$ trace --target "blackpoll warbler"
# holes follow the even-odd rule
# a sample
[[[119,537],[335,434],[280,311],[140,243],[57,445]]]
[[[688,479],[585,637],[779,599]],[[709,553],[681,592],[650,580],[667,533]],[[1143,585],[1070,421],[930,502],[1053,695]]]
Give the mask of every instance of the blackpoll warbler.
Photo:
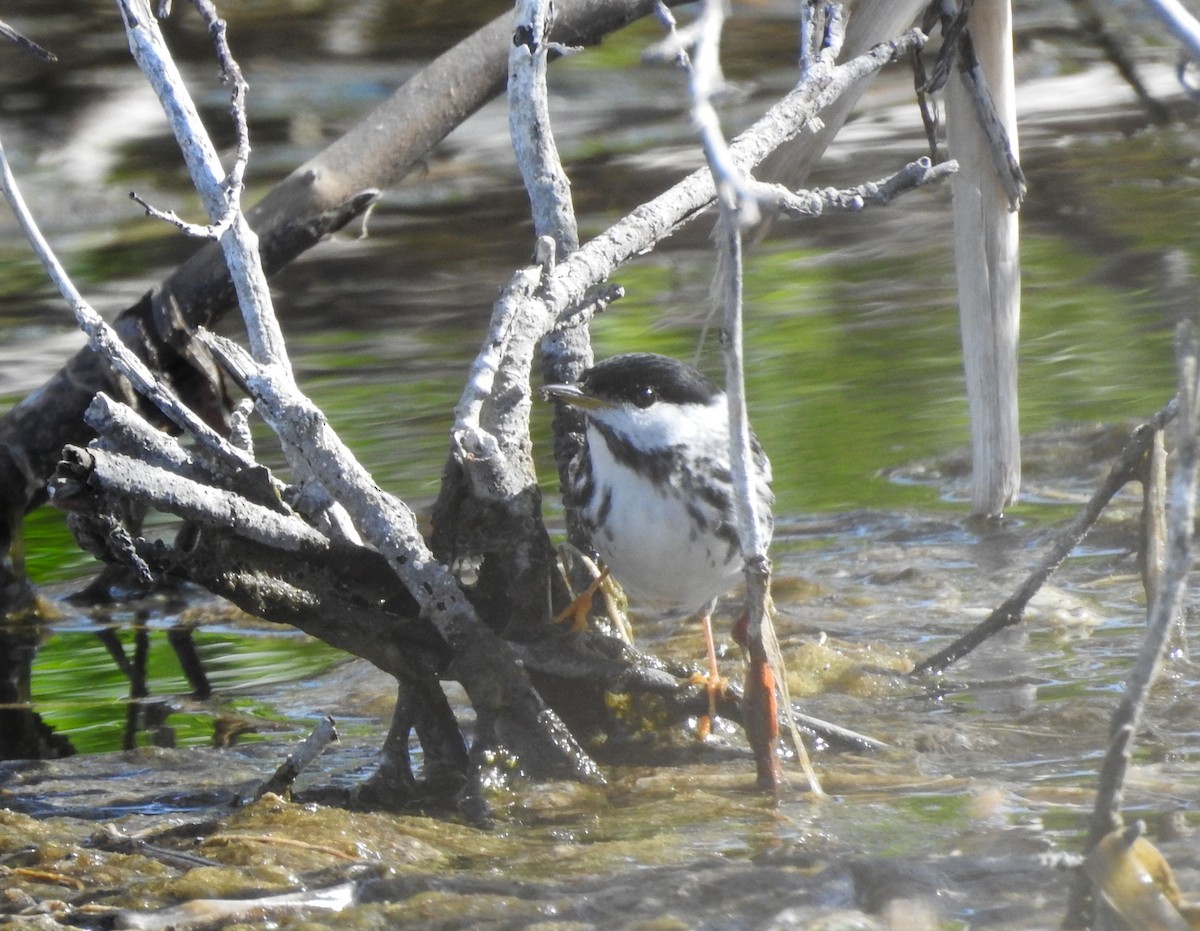
[[[701,616],[708,651],[710,711],[720,682],[709,619],[716,598],[734,586],[742,576],[743,560],[735,521],[729,449],[729,422],[725,392],[693,367],[660,354],[633,353],[607,358],[586,371],[576,384],[546,386],[545,395],[582,411],[586,420],[585,442],[569,468],[568,486],[564,491],[566,506],[577,510],[592,545],[618,583],[636,600],[661,607],[672,606]],[[754,497],[758,515],[769,537],[772,525],[771,467],[752,433]]]

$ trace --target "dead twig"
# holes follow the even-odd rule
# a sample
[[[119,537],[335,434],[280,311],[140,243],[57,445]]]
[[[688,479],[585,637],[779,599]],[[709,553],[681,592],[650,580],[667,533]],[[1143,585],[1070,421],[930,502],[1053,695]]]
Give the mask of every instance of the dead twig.
[[[1192,540],[1196,507],[1197,468],[1200,463],[1200,380],[1200,352],[1193,323],[1186,319],[1177,326],[1178,413],[1171,471],[1166,562],[1145,630],[1141,648],[1126,681],[1124,693],[1113,715],[1110,732],[1113,736],[1100,770],[1096,797],[1085,852],[1090,852],[1100,840],[1123,826],[1121,807],[1125,778],[1134,741],[1175,620],[1192,563]],[[1082,877],[1073,885],[1066,927],[1086,927],[1087,884]]]
[[[338,739],[335,723],[332,717],[324,716],[297,751],[289,755],[272,776],[256,789],[252,799],[256,801],[268,793],[279,795],[288,790],[302,772],[322,754],[328,745]]]
[[[1100,486],[1072,523],[1063,532],[1016,592],[973,629],[942,650],[918,663],[910,675],[941,672],[1000,631],[1021,621],[1028,603],[1044,583],[1086,535],[1115,494],[1130,481],[1140,477],[1143,462],[1153,442],[1155,431],[1160,430],[1176,416],[1179,399],[1174,399],[1149,420],[1135,428],[1128,442]]]
[[[4,22],[0,20],[0,35],[12,41],[25,52],[44,62],[54,62],[58,60],[56,55],[22,34]]]
[[[869,206],[886,206],[900,195],[931,183],[940,182],[958,170],[958,162],[951,160],[934,165],[929,158],[924,157],[911,162],[898,172],[889,177],[841,190],[833,188],[805,191],[791,191],[782,185],[756,182],[751,182],[750,188],[759,205],[766,211],[775,212],[792,219],[808,219],[818,217],[833,211],[859,211]]]

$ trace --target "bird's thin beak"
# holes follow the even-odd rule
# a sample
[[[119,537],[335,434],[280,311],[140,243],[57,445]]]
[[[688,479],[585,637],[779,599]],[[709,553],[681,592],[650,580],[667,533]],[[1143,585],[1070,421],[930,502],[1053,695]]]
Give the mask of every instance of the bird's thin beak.
[[[542,387],[543,397],[547,400],[557,400],[580,409],[596,409],[602,407],[603,403],[600,399],[588,394],[576,385],[572,384],[555,384]]]

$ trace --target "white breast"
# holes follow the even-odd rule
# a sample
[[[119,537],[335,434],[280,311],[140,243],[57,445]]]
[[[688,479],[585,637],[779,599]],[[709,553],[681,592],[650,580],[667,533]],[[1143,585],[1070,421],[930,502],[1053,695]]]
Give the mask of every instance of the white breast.
[[[711,530],[721,521],[715,508],[692,493],[686,504],[678,482],[654,486],[613,455],[596,426],[589,424],[588,435],[596,493],[585,517],[595,525],[603,508],[607,508],[606,526],[596,531],[591,542],[615,578],[634,600],[663,606],[672,605],[692,613],[734,586],[741,578],[743,561],[739,547]],[[640,424],[639,436],[653,436],[657,445],[672,447],[682,442],[699,443],[700,448],[712,450],[725,470],[728,435],[723,417],[712,417],[713,410],[698,406],[692,411],[676,406],[656,405],[648,411],[628,410],[604,418],[608,427],[626,433],[632,418],[655,417],[654,425]],[[687,504],[704,514],[709,529],[689,536],[686,529],[696,526]],[[613,540],[611,533],[615,528],[620,538]]]

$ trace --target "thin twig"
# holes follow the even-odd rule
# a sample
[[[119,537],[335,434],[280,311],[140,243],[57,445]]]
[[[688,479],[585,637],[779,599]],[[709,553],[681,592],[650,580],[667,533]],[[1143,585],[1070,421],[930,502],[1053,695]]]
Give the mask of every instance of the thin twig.
[[[758,221],[757,206],[747,190],[745,177],[735,164],[729,146],[721,129],[719,117],[713,103],[714,96],[723,88],[724,80],[719,61],[720,36],[723,28],[724,14],[724,0],[705,0],[696,22],[699,28],[692,49],[692,66],[688,71],[693,121],[697,128],[714,183],[718,202],[723,209],[737,211],[740,224],[751,225]]]
[[[289,755],[272,776],[261,784],[253,794],[253,800],[258,800],[268,793],[281,794],[289,789],[301,773],[322,754],[327,746],[338,739],[334,719],[326,714],[297,750]]]
[[[229,224],[226,220],[215,224],[196,224],[185,220],[174,211],[155,207],[135,191],[130,191],[129,198],[142,207],[146,215],[171,225],[190,238],[209,240],[216,240]]]
[[[1178,0],[1146,0],[1147,5],[1185,46],[1190,57],[1195,61],[1200,61],[1200,21]]]
[[[579,311],[595,288],[630,258],[644,253],[697,216],[712,203],[716,193],[711,172],[707,167],[697,170],[664,193],[647,202],[580,247],[576,253],[557,264],[544,289],[552,312],[563,325],[584,323],[591,314]],[[801,83],[729,145],[734,166],[748,172],[777,148],[809,126],[818,113],[860,81],[924,43],[925,37],[919,30],[911,30],[894,40],[881,43],[862,55],[833,68],[818,81]]]
[[[569,181],[560,161],[551,127],[546,84],[548,41],[552,26],[553,4],[546,0],[519,0],[515,16],[514,36],[509,59],[509,118],[510,134],[524,183],[530,198],[536,236],[550,236],[555,239],[558,255],[564,257],[578,248],[578,234]]]
[[[1096,798],[1085,848],[1086,854],[1105,836],[1122,827],[1121,802],[1133,744],[1180,605],[1192,563],[1192,536],[1194,531],[1200,416],[1200,355],[1193,323],[1186,319],[1177,326],[1178,406],[1168,508],[1168,545],[1166,563],[1145,630],[1141,648],[1126,681],[1122,698],[1113,715],[1110,732],[1113,736],[1100,770]],[[1082,927],[1086,922],[1082,917],[1086,900],[1086,877],[1080,877],[1073,886],[1066,927]]]
[[[236,154],[228,174],[223,170],[218,156],[154,18],[145,14],[135,17],[129,10],[129,0],[121,0],[131,52],[158,95],[184,157],[194,184],[205,205],[228,266],[247,331],[250,348],[259,364],[275,366],[289,381],[292,377],[287,350],[274,308],[257,238],[241,208],[243,180],[250,152],[246,107],[247,85],[227,43],[226,26],[209,0],[193,0],[213,40],[223,82],[231,88],[230,114],[235,128]],[[321,521],[342,539],[358,540],[350,519],[314,475],[307,459],[294,443],[285,440],[280,443],[310,512],[322,514]]]
[[[16,43],[21,49],[44,62],[54,62],[58,60],[57,56],[22,34],[4,22],[0,20],[0,35]]]
[[[80,329],[87,335],[92,349],[103,358],[107,359],[121,376],[127,379],[136,391],[148,400],[179,428],[189,433],[218,461],[236,470],[255,464],[250,458],[230,444],[191,410],[170,387],[156,377],[149,368],[119,337],[113,329],[81,295],[43,236],[18,187],[2,145],[0,145],[0,187],[26,237],[52,281],[71,308]]]
[[[513,483],[499,474],[512,473],[516,465],[502,451],[520,448],[528,434],[529,367],[512,375],[525,381],[523,389],[513,395],[523,403],[510,403],[507,413],[496,408],[497,384],[504,368],[513,366],[515,345],[529,346],[515,353],[531,363],[533,345],[551,327],[545,305],[533,299],[543,277],[551,272],[560,253],[565,256],[578,247],[578,234],[570,193],[570,185],[558,155],[550,125],[546,86],[547,40],[551,27],[550,3],[539,0],[521,0],[516,9],[509,65],[509,126],[514,150],[530,200],[538,244],[539,264],[517,272],[494,306],[490,327],[455,410],[455,423],[451,432],[454,455],[465,466],[489,473],[474,484],[504,490]],[[490,405],[493,416],[485,427],[483,416]],[[515,479],[522,484],[527,476]]]
[[[191,0],[204,21],[214,44],[221,72],[221,81],[230,87],[231,96],[230,115],[234,124],[236,148],[233,161],[222,183],[229,195],[229,215],[240,209],[240,195],[244,186],[244,176],[249,163],[250,149],[248,121],[246,111],[247,84],[228,44],[226,23],[217,14],[214,4],[208,0]]]
[[[1171,118],[1170,108],[1152,95],[1138,73],[1138,65],[1130,51],[1124,37],[1108,27],[1096,0],[1070,0],[1086,39],[1102,50],[1109,61],[1133,91],[1154,121],[1161,124],[1169,122]]]
[[[224,26],[206,0],[194,0],[205,18],[216,43],[223,73],[233,86],[231,106],[239,142],[234,168],[227,175],[167,46],[164,37],[145,0],[119,0],[131,52],[159,99],[182,153],[190,175],[213,225],[219,229],[218,238],[231,275],[246,325],[252,353],[256,359],[287,367],[288,361],[286,347],[273,310],[269,288],[259,252],[258,240],[241,209],[241,173],[245,168],[237,162],[249,153],[244,114],[245,86],[224,42]]]
[[[646,49],[642,56],[642,61],[652,61],[670,58],[676,66],[686,70],[690,67],[690,59],[687,51],[688,41],[678,28],[677,22],[669,7],[661,0],[655,0],[653,8],[654,14],[666,33],[665,38]]]
[[[1069,527],[1064,530],[1054,544],[1015,593],[972,630],[942,650],[920,662],[910,675],[940,672],[1000,631],[1021,621],[1028,603],[1044,583],[1086,535],[1115,494],[1130,481],[1138,477],[1141,464],[1153,440],[1154,433],[1174,418],[1178,407],[1178,399],[1174,399],[1148,421],[1137,427],[1103,482]]]
[[[819,41],[816,37],[823,31],[820,21],[820,11],[817,7],[822,6],[822,0],[803,0],[800,7],[799,36],[799,73],[802,80],[811,79],[818,60]]]
[[[534,333],[531,339],[536,340],[550,325],[544,306],[533,298],[545,274],[551,268],[555,252],[553,239],[545,238],[542,243],[549,266],[530,266],[517,272],[503,290],[494,307],[487,336],[480,351],[472,363],[463,392],[455,408],[455,422],[450,434],[455,457],[462,461],[471,460],[483,463],[495,463],[501,451],[503,442],[512,438],[506,434],[497,437],[496,431],[485,428],[482,422],[485,407],[496,392],[496,383],[503,366],[511,360],[513,343],[518,329]],[[527,385],[525,400],[529,398]]]
[[[928,157],[921,157],[891,176],[874,182],[866,182],[854,188],[791,191],[782,185],[757,182],[750,182],[749,189],[762,207],[793,219],[811,219],[833,211],[857,212],[868,206],[887,206],[899,195],[932,183],[940,182],[958,170],[958,163],[952,160],[933,165]]]
[[[974,0],[962,0],[957,10],[952,13],[944,13],[945,6],[937,2],[931,3],[926,15],[927,23],[934,19],[939,19],[942,27],[942,43],[932,73],[923,89],[929,93],[935,93],[943,89],[952,71],[955,60],[960,52],[959,42],[965,31]]]
[[[199,867],[219,867],[216,861],[185,851],[180,851],[154,845],[144,840],[141,836],[128,834],[121,828],[110,822],[102,825],[88,838],[87,847],[94,849],[145,857],[156,860],[174,869],[185,871]]]
[[[722,251],[719,298],[724,308],[725,383],[729,418],[729,448],[734,495],[734,507],[747,584],[747,641],[752,667],[747,679],[744,723],[756,760],[759,787],[776,792],[782,781],[776,743],[774,688],[779,688],[798,757],[813,794],[823,794],[794,721],[783,661],[771,618],[769,532],[757,505],[759,491],[746,404],[743,341],[742,228],[758,220],[758,207],[748,178],[736,164],[724,138],[712,99],[722,80],[719,65],[719,42],[723,24],[723,0],[706,0],[698,19],[702,25],[692,49],[689,83],[693,104],[693,119],[698,129],[720,208],[718,244]],[[769,726],[763,727],[765,717],[770,717]]]
[[[969,30],[963,30],[958,41],[960,68],[962,79],[975,109],[977,117],[989,144],[989,150],[997,177],[1007,196],[1011,210],[1018,210],[1027,190],[1027,182],[1019,162],[1010,136],[998,111],[979,64]]]
[[[825,0],[806,0],[801,5],[799,34],[800,40],[799,73],[801,81],[811,81],[818,78],[820,71],[831,68],[840,53],[845,35],[845,16],[842,4]]]

